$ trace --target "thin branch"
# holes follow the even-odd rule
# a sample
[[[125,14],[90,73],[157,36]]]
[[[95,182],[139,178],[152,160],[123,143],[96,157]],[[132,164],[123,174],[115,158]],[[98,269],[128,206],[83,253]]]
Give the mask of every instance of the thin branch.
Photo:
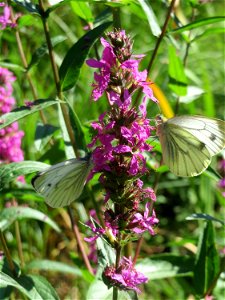
[[[3,250],[8,262],[10,270],[11,270],[12,274],[16,277],[17,273],[16,275],[16,269],[11,256],[9,249],[8,249],[4,235],[4,234],[0,229],[0,240],[2,244]]]
[[[55,84],[57,93],[57,97],[61,100],[63,100],[63,94],[61,90],[60,79],[58,71],[58,68],[55,61],[54,55],[53,48],[50,36],[49,28],[46,16],[45,17],[45,12],[42,0],[39,0],[39,4],[42,16],[42,21],[47,45],[49,53],[50,60],[51,62],[54,79]],[[61,107],[64,119],[71,143],[76,157],[79,157],[79,153],[77,149],[72,127],[70,121],[67,104],[63,103],[60,103],[60,107]]]
[[[76,240],[85,265],[91,274],[93,274],[94,273],[89,261],[88,257],[87,256],[83,245],[81,236],[75,219],[73,215],[71,207],[69,205],[68,210],[68,211],[72,227],[74,235],[75,235]]]

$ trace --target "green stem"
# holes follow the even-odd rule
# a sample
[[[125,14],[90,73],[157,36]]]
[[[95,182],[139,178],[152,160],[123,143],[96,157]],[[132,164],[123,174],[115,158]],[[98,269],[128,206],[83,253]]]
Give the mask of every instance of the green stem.
[[[169,20],[170,20],[171,13],[172,11],[176,0],[172,0],[169,7],[165,21],[160,35],[155,46],[153,53],[150,60],[147,68],[148,74],[149,74],[152,67],[157,53],[162,40],[164,36],[165,35]]]
[[[116,259],[115,268],[118,269],[121,255],[121,246],[117,246],[116,251]],[[112,300],[117,300],[118,298],[118,289],[117,287],[113,287],[113,295]],[[118,241],[120,241],[120,237],[118,235]]]
[[[55,85],[56,86],[57,96],[59,100],[63,100],[63,94],[61,90],[60,79],[57,66],[55,60],[53,50],[53,48],[50,36],[49,28],[46,16],[45,17],[45,12],[42,0],[39,0],[39,4],[42,16],[42,20],[43,26],[44,31],[50,59],[53,73]],[[71,143],[76,157],[79,157],[79,153],[77,149],[75,140],[72,127],[70,121],[67,105],[64,103],[60,103],[60,107],[61,107],[64,119]]]
[[[19,54],[24,68],[27,69],[28,65],[23,48],[23,46],[21,40],[20,33],[18,27],[15,27],[15,35],[17,43]],[[28,81],[34,99],[38,99],[37,91],[36,90],[34,86],[33,82],[29,73],[25,71],[25,75]],[[12,23],[16,23],[16,21],[12,7],[10,5],[10,16]],[[46,124],[47,122],[46,118],[42,110],[41,109],[39,113],[43,124]]]
[[[17,244],[19,259],[20,257],[20,263],[22,269],[24,266],[24,258],[22,244],[21,236],[20,231],[19,222],[17,221],[15,221],[15,232]],[[13,200],[13,206],[17,206],[17,204],[14,198]]]
[[[15,221],[15,228],[16,238],[18,250],[18,256],[19,254],[21,268],[25,267],[24,266],[24,258],[22,246],[21,237],[20,233],[19,222],[17,221]]]

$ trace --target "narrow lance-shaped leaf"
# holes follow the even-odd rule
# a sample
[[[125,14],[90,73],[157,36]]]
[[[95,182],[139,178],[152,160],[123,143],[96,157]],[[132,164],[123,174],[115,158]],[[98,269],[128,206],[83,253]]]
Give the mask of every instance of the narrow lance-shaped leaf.
[[[49,165],[44,163],[33,161],[20,161],[22,162],[18,162],[7,164],[2,164],[0,167],[0,190],[4,188],[5,185],[17,178],[17,177],[21,175],[25,175],[34,172],[41,171],[49,167]]]
[[[51,125],[49,124],[45,124],[39,123],[36,125],[35,140],[35,146],[38,151],[40,151],[47,145],[49,141],[55,133],[56,132],[60,129],[59,128]]]
[[[51,300],[59,300],[59,298],[56,292],[50,284],[44,277],[35,275],[20,275],[19,277],[15,278],[12,277],[5,273],[1,271],[0,272],[0,287],[11,286],[12,286],[19,290],[20,292],[28,297],[28,299],[42,300],[46,299]]]
[[[196,28],[211,24],[218,22],[225,21],[225,17],[223,16],[218,16],[214,17],[211,17],[195,21],[179,28],[173,30],[168,33],[178,33],[182,32]]]
[[[32,55],[31,61],[30,62],[27,68],[27,70],[30,70],[32,66],[33,66],[39,63],[39,62],[44,55],[48,53],[48,48],[47,43],[43,43],[40,47],[36,49]],[[66,40],[66,37],[64,36],[58,35],[60,36],[53,37],[51,40],[52,45],[54,48],[57,44],[62,42]]]
[[[35,219],[43,222],[49,225],[55,230],[60,233],[60,229],[57,224],[48,217],[48,216],[41,212],[37,210],[28,207],[24,207],[20,206],[16,207],[12,206],[14,207],[5,208],[1,211],[0,216],[0,230],[4,231],[6,229],[14,222],[17,220],[28,219]]]
[[[68,132],[63,115],[61,106],[59,104],[58,106],[58,110],[59,122],[63,138],[65,149],[66,158],[69,159],[74,158],[75,156],[74,150],[69,136]]]
[[[207,214],[204,214],[197,213],[193,214],[187,217],[186,220],[199,220],[214,221],[223,225],[224,226],[225,226],[225,222],[224,221],[211,216]]]
[[[195,264],[194,273],[194,285],[197,296],[203,297],[206,295],[208,290],[211,290],[219,273],[220,267],[220,261],[218,252],[215,245],[214,229],[211,221],[205,222],[204,228],[199,240],[198,251]]]
[[[142,272],[148,277],[152,280],[156,280],[159,279],[172,277],[191,276],[193,273],[194,263],[194,259],[193,257],[185,256],[178,256],[170,254],[162,254],[158,255],[155,255],[150,258],[146,258],[142,260],[137,263],[136,268],[137,270]]]
[[[26,270],[44,270],[58,272],[72,274],[78,276],[82,276],[82,271],[76,266],[71,266],[61,262],[49,260],[33,260],[27,265],[26,266]]]
[[[153,35],[158,37],[161,33],[161,30],[156,17],[149,2],[150,1],[142,0],[138,0],[138,1],[142,8],[146,16]]]
[[[170,87],[172,91],[174,91],[177,95],[182,96],[186,95],[187,91],[187,81],[186,76],[184,72],[184,68],[180,59],[177,55],[176,53],[176,49],[171,45],[170,44],[169,51],[169,74],[170,78],[169,83],[169,87]]]
[[[61,85],[61,89],[64,91],[71,89],[75,85],[77,80],[79,76],[80,70],[88,54],[90,49],[94,43],[103,33],[109,26],[112,22],[106,22],[95,28],[87,33],[82,37],[70,48],[65,57],[60,67],[59,72]]]
[[[10,112],[5,114],[0,117],[0,129],[1,129],[20,119],[24,118],[24,117],[32,114],[48,107],[49,106],[50,106],[59,102],[54,99],[38,99],[32,103],[32,105],[27,106],[23,106],[16,108]]]
[[[85,137],[81,123],[76,113],[68,103],[68,105],[70,121],[74,134],[77,148],[79,149],[77,150],[84,150],[86,153],[87,149],[85,141]]]
[[[81,1],[71,1],[71,7],[74,13],[87,22],[92,22],[94,21],[94,17],[93,17],[91,9],[89,3],[85,2],[82,3]]]

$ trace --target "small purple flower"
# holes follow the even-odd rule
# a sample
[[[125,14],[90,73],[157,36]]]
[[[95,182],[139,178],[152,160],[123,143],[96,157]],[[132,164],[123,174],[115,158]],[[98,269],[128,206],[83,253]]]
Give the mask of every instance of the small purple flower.
[[[106,267],[103,273],[103,279],[104,277],[106,283],[110,286],[115,286],[122,290],[133,290],[139,293],[141,292],[137,285],[139,285],[147,282],[148,278],[143,275],[142,273],[137,271],[134,267],[131,258],[123,257],[121,260],[117,269],[113,266],[110,266]]]
[[[94,100],[95,101],[99,99],[107,88],[110,80],[110,71],[111,67],[113,67],[116,62],[116,58],[112,48],[111,46],[105,39],[101,38],[101,42],[104,47],[104,50],[102,55],[102,59],[99,61],[92,59],[87,60],[86,63],[91,67],[100,69],[100,74],[96,73],[94,73],[94,78],[96,82],[97,83],[92,85],[96,88],[93,91],[92,96]]]
[[[6,163],[22,161],[24,157],[23,156],[23,152],[21,148],[21,142],[23,135],[24,137],[24,132],[18,130],[18,123],[16,122],[12,124],[3,129],[0,130],[0,163]]]
[[[137,88],[142,88],[145,98],[149,98],[155,102],[157,102],[157,100],[154,96],[147,77],[147,70],[141,72],[138,70],[139,64],[143,55],[136,56],[132,56],[131,53],[131,43],[129,38],[125,37],[125,32],[120,31],[122,32],[118,32],[119,40],[123,39],[123,41],[126,45],[119,50],[118,51],[118,47],[110,45],[111,44],[101,37],[101,42],[104,48],[101,61],[99,61],[92,59],[87,60],[87,64],[91,67],[100,69],[100,74],[94,73],[95,84],[93,84],[94,90],[93,88],[92,97],[94,101],[98,100],[102,96],[104,92],[107,92],[108,97],[110,105],[116,104],[121,107],[125,101],[126,101],[127,97],[125,93],[130,96]],[[112,42],[113,40],[112,35],[108,34]],[[127,52],[125,51],[127,46]],[[131,60],[131,55],[133,58]]]
[[[4,3],[5,2],[0,2],[0,7],[3,7],[3,11],[1,15],[0,16],[0,25],[1,25],[0,29],[4,30],[5,28],[10,27],[12,28],[16,26],[16,24],[12,22],[11,18],[10,14],[11,15],[9,6]]]
[[[220,188],[225,188],[225,178],[222,178],[219,182],[218,184]]]
[[[143,215],[140,213],[138,213],[134,214],[132,222],[130,224],[131,230],[136,233],[138,234],[142,234],[144,232],[148,230],[151,235],[153,235],[155,234],[153,228],[159,221],[156,217],[154,210],[153,211],[152,216],[149,217],[149,212],[150,204],[148,201],[145,206],[145,210]]]
[[[0,163],[6,163],[22,161],[24,159],[23,152],[21,148],[22,138],[24,136],[24,132],[19,130],[18,124],[19,123],[15,122],[10,125],[0,130]],[[0,67],[0,115],[11,111],[15,103],[15,99],[12,96],[13,89],[12,84],[17,78],[7,69]],[[18,179],[23,182],[23,176]]]

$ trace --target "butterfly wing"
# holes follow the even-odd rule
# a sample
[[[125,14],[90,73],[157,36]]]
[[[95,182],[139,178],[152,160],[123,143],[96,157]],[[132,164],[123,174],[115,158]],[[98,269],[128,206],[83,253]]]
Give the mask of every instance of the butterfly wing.
[[[32,179],[32,183],[36,191],[44,197],[47,204],[52,207],[62,207],[68,205],[75,200],[80,196],[83,190],[88,175],[91,169],[92,165],[90,158],[84,158],[80,159],[71,159],[61,163],[54,165],[50,167],[46,170],[39,173]]]
[[[217,119],[209,118],[201,116],[181,116],[179,117],[175,117],[167,121],[168,124],[173,124],[181,127],[190,133],[200,141],[204,143],[209,152],[211,156],[213,156],[220,152],[225,146],[225,122],[221,120]]]
[[[175,175],[184,177],[195,176],[199,175],[207,168],[211,161],[211,157],[221,151],[224,147],[225,143],[224,128],[225,122],[220,120],[207,118],[198,116],[182,116],[180,117],[175,117],[168,120],[164,123],[160,122],[157,130],[162,148],[164,162]]]

